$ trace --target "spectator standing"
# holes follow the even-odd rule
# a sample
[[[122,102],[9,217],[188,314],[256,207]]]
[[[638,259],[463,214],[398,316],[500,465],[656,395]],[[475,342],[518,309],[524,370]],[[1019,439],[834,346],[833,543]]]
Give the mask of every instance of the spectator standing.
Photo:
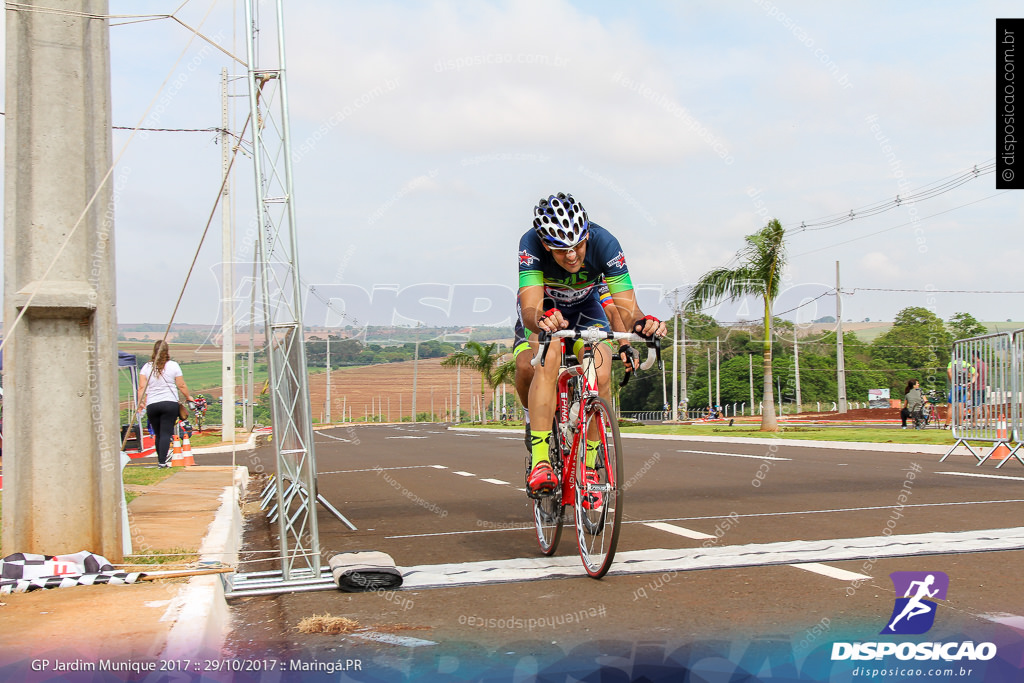
[[[170,359],[168,344],[163,340],[158,340],[154,345],[151,360],[143,366],[139,374],[139,388],[138,405],[145,408],[149,425],[154,432],[154,436],[159,468],[170,468],[169,455],[170,443],[175,424],[179,417],[179,390],[191,404],[193,399],[186,384],[179,364]]]
[[[923,418],[922,411],[925,400],[918,380],[915,379],[908,382],[909,389],[905,395],[906,409],[911,417],[913,415],[914,425],[914,429],[921,429],[923,424]]]
[[[972,363],[976,372],[976,377],[973,386],[972,397],[972,401],[974,417],[975,422],[980,422],[983,416],[984,407],[986,398],[987,372],[987,364],[982,359],[979,351],[975,350],[972,354]]]
[[[973,396],[973,389],[977,379],[977,369],[965,360],[956,358],[950,361],[947,367],[947,374],[950,390],[948,398],[951,405],[951,416],[956,422],[963,425],[970,411],[970,402]]]
[[[904,397],[901,408],[900,414],[902,425],[902,429],[906,429],[908,417],[910,416],[910,409],[909,411],[907,396],[912,389],[918,384],[918,381],[913,379],[908,381],[904,391]]]

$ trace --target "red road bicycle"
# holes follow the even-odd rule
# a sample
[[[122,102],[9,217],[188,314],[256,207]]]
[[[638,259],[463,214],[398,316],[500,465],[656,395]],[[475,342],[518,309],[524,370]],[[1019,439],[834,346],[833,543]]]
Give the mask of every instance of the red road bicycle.
[[[549,451],[550,463],[560,485],[554,492],[539,495],[534,500],[534,519],[538,543],[544,555],[553,555],[560,538],[566,505],[574,508],[579,553],[588,575],[599,579],[607,573],[614,557],[622,516],[623,470],[621,442],[618,423],[608,402],[599,396],[595,365],[594,346],[604,340],[624,340],[648,345],[648,357],[640,368],[646,370],[660,359],[660,339],[653,340],[630,333],[611,332],[598,328],[540,333],[538,353],[530,363],[543,365],[550,341],[555,338],[562,346],[562,361],[557,382],[557,399]],[[585,479],[585,453],[587,436],[599,442],[595,464],[597,481]],[[581,361],[566,351],[566,340],[584,341]],[[622,383],[626,384],[631,373],[626,373]],[[527,472],[531,466],[527,457]]]

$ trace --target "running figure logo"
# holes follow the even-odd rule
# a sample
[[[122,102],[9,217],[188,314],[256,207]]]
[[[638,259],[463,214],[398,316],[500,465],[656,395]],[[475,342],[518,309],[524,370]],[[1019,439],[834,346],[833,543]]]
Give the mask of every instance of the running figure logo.
[[[939,571],[925,572],[903,571],[890,573],[897,596],[892,614],[887,625],[880,634],[923,634],[932,628],[938,603],[928,598],[946,599],[949,582],[948,575]]]

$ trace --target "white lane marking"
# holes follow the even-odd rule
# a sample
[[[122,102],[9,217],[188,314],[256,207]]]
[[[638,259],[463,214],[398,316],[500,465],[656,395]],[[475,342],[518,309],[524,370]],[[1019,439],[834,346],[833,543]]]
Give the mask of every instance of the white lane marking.
[[[505,437],[501,436],[503,437],[498,437],[498,439],[507,440],[523,441],[523,439],[522,438],[514,437]]]
[[[352,635],[357,638],[395,645],[400,645],[408,647],[414,647],[436,645],[436,642],[427,640],[390,634],[373,632],[361,633],[352,633]]]
[[[711,569],[749,567],[851,560],[1024,549],[1024,527],[1013,528],[824,540],[677,549],[658,549],[619,552],[608,574],[623,575]],[[585,571],[576,556],[561,556],[400,567],[403,577],[403,590],[524,581],[548,578],[585,576]]]
[[[475,438],[479,436],[478,434],[470,434],[459,432],[456,433],[457,436],[470,437]]]
[[[873,578],[870,576],[833,567],[824,564],[816,563],[802,563],[789,565],[797,568],[802,569],[825,576],[845,581],[861,580]]]
[[[1010,613],[991,613],[987,614],[980,614],[979,616],[987,620],[1024,632],[1024,616],[1015,615]]]
[[[940,471],[935,474],[939,474],[955,476],[973,477],[982,478],[999,479],[1024,481],[1024,477],[1019,477],[1000,475],[996,475],[976,473],[953,472],[949,471]]]
[[[715,538],[715,536],[673,525],[661,522],[651,522],[644,525],[660,530],[668,532],[677,535],[696,540],[703,540]]]
[[[508,485],[510,483],[502,480],[487,478],[485,478],[480,480],[482,481],[498,485]]]
[[[714,455],[762,460],[781,461],[789,461],[793,459],[788,458],[773,456],[750,455],[725,452],[720,452],[697,450],[677,450],[678,453],[686,453]]]
[[[350,443],[352,440],[340,437],[332,436],[323,432],[317,432],[314,436],[321,436],[330,439],[343,442]]]
[[[786,516],[812,514],[868,511],[892,509],[893,505],[884,506],[797,511],[738,514],[734,516],[744,518]],[[937,507],[967,505],[1018,503],[1024,503],[1024,499],[1007,499],[1005,500],[975,501],[940,503],[906,504],[904,508],[921,507]],[[676,518],[668,518],[648,520],[624,520],[622,524],[649,524],[655,522],[692,521],[711,520],[720,521],[724,517],[728,517],[732,513],[725,513],[717,515]],[[457,531],[388,536],[386,538],[390,539],[456,535],[482,532],[477,530]],[[487,533],[505,530],[501,529],[483,531]],[[526,489],[516,489],[524,493]]]
[[[453,473],[460,476],[469,477],[473,477],[477,476],[475,474],[463,471],[454,471]]]
[[[737,517],[769,517],[846,512],[853,512],[892,509],[892,505],[878,506],[792,511],[738,514]],[[1024,499],[1006,499],[1002,500],[969,501],[957,502],[909,504],[904,504],[904,508],[925,507],[938,507],[968,505],[1019,503],[1024,503]],[[664,518],[652,520],[643,520],[625,521],[622,523],[644,523],[656,521],[662,521],[666,522],[717,519],[731,515],[715,515],[711,516],[675,518]]]
[[[441,465],[432,465],[428,467],[439,469],[447,469],[447,466]]]
[[[415,466],[376,467],[374,468],[359,469],[318,472],[318,475],[345,473],[378,472],[384,471],[409,469],[430,468],[444,467],[445,466],[429,465],[417,465]]]
[[[425,439],[429,437],[423,436],[402,435],[404,436],[386,436],[385,439]]]

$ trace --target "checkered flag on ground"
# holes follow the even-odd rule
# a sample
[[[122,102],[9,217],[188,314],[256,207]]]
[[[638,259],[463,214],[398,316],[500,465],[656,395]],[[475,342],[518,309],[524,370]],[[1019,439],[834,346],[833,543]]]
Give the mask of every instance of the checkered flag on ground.
[[[87,551],[82,551],[74,554],[55,556],[25,553],[15,553],[0,560],[0,594],[6,594],[43,589],[98,584],[127,584],[136,582],[145,574],[138,572],[117,572],[106,558]]]

